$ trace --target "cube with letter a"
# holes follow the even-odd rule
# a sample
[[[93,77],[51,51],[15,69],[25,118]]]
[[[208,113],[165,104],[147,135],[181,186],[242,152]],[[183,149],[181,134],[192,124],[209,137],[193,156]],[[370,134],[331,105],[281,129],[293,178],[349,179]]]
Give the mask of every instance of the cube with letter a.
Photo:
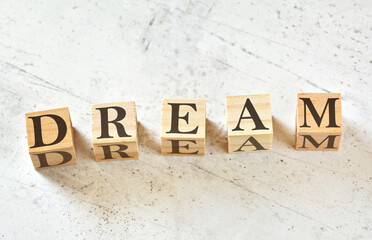
[[[338,150],[340,146],[342,131],[341,93],[299,93],[297,96],[296,145],[296,150],[316,150],[325,151]]]
[[[256,152],[267,151],[272,149],[273,130],[270,100],[270,94],[260,94],[256,95],[226,96],[227,110],[228,140],[228,152],[231,153]]]
[[[163,99],[162,104],[161,139],[161,151],[163,155],[205,155],[206,118],[206,101],[203,99]]]
[[[74,164],[77,162],[74,142],[73,133],[73,129],[68,108],[53,109],[44,111],[25,113],[27,133],[29,152],[34,166],[36,170],[44,169],[59,166],[64,166]]]
[[[135,105],[135,101],[129,101],[127,102],[101,103],[92,106],[92,137],[94,153],[96,161],[121,160],[138,159],[139,154],[137,136],[137,118]]]

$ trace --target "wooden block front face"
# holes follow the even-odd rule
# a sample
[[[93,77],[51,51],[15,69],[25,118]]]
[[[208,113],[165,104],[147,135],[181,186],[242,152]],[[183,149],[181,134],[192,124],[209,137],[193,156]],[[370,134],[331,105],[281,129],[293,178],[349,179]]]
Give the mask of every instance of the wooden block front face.
[[[138,159],[137,123],[137,118],[135,104],[134,100],[127,102],[105,103],[96,104],[92,106],[92,129],[93,147],[96,161],[119,160]]]
[[[228,153],[253,152],[267,151],[272,149],[272,145],[273,131],[270,98],[270,94],[260,94],[256,95],[226,96],[227,108],[228,141]]]
[[[34,112],[25,114],[29,152],[34,166],[38,170],[58,166],[70,165],[77,162],[74,142],[73,137],[73,129],[68,108],[59,108],[50,110]]]
[[[162,154],[165,155],[204,155],[205,153],[206,118],[206,103],[204,99],[163,99],[162,104],[162,128],[161,132]]]
[[[342,122],[341,99],[341,94],[337,93],[299,93],[297,97],[296,141],[296,150],[338,150],[340,145],[342,133]]]

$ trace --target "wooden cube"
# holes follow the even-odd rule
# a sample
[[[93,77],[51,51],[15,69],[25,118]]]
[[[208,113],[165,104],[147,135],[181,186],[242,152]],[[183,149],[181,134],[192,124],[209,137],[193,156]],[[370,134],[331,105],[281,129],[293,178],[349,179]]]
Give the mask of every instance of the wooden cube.
[[[342,133],[342,123],[341,100],[341,93],[299,93],[297,96],[296,145],[296,150],[312,150],[325,151],[338,150],[340,145]]]
[[[161,151],[163,155],[205,155],[206,118],[206,101],[203,99],[163,99],[162,104]]]
[[[25,115],[29,152],[34,166],[36,170],[44,169],[59,166],[64,166],[78,163],[77,162],[73,133],[73,129],[68,108],[63,108],[27,113]]]
[[[273,132],[272,119],[270,100],[270,94],[260,94],[256,95],[226,96],[227,110],[228,140],[228,152],[231,153],[256,152],[267,151],[272,149]]]
[[[121,160],[138,159],[139,155],[137,136],[137,118],[135,104],[134,100],[127,102],[103,103],[92,105],[92,139],[94,152],[96,161]]]

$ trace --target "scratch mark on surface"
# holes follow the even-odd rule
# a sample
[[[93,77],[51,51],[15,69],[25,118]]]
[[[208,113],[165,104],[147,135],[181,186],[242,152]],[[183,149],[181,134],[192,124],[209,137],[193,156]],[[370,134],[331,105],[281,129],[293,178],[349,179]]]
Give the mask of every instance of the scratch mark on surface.
[[[319,86],[311,81],[307,79],[302,78],[308,83],[308,84],[325,92],[330,93],[330,91],[326,89]]]
[[[203,18],[205,19],[210,13],[211,11],[214,7],[216,3],[214,1],[213,4],[211,6],[208,10],[206,14]]]
[[[205,17],[190,13],[189,15],[200,18],[204,20],[212,22],[218,25],[220,25],[235,31],[242,33],[258,38],[262,39],[268,42],[276,44],[302,53],[308,54],[306,51],[296,48],[290,46],[275,40],[270,39],[260,35],[237,28],[221,22],[209,19]],[[175,9],[185,14],[185,11],[182,10],[178,8]]]
[[[276,67],[299,78],[300,79],[302,79],[307,83],[312,86],[321,90],[325,92],[330,93],[330,91],[324,88],[323,88],[309,80],[288,69],[281,66],[280,65],[269,60],[265,62]],[[252,56],[253,56],[258,59],[264,61],[264,59],[260,56],[248,50],[243,47],[241,47],[241,50],[246,53]]]
[[[208,174],[216,177],[232,184],[235,186],[240,188],[248,192],[257,196],[270,202],[272,202],[281,207],[295,214],[317,223],[326,227],[329,229],[345,236],[347,236],[347,235],[328,225],[310,216],[291,208],[281,204],[276,201],[269,198],[254,191],[253,191],[242,185],[238,184],[232,180],[227,179],[208,170],[199,166],[198,165],[193,163],[189,163],[189,164],[202,171]]]
[[[153,25],[154,22],[156,18],[156,15],[154,15],[154,16],[151,20],[148,25],[148,28]]]
[[[149,41],[145,48],[145,53],[147,51],[151,42],[152,41]]]
[[[341,175],[341,176],[353,178],[357,179],[364,182],[368,182],[368,180],[357,177],[352,175],[339,172],[334,169],[328,168],[324,166],[320,166],[313,163],[302,160],[282,154],[278,152],[272,151],[272,153],[276,154],[283,157],[303,163],[317,168],[325,169],[333,173],[334,172]]]
[[[211,35],[216,37],[222,41],[228,43],[232,46],[235,46],[235,42],[227,41],[226,39],[219,35],[213,32],[209,32],[210,34]],[[207,31],[206,29],[202,28],[200,29],[202,29],[206,31]]]
[[[173,229],[169,227],[152,221],[145,221],[147,222],[154,225],[168,230],[173,231]]]
[[[41,55],[39,54],[34,54],[29,52],[23,51],[25,50],[18,49],[14,47],[0,43],[0,45],[7,49],[12,50],[18,53],[24,54],[30,56],[34,56],[40,58],[41,58]]]
[[[70,95],[74,97],[84,101],[88,103],[90,103],[90,100],[84,98],[58,86],[50,83],[50,82],[36,75],[29,72],[24,69],[17,66],[8,62],[0,60],[4,64],[9,67],[13,69],[17,70],[21,73],[28,77],[38,81],[41,83],[39,83],[32,81],[27,81],[31,84],[47,88],[53,90],[58,91],[69,94]]]
[[[89,183],[91,184],[84,185],[84,186],[79,189],[82,190],[89,187],[90,186],[94,184],[94,182]]]
[[[299,78],[299,79],[303,79],[304,81],[312,86],[317,88],[325,92],[330,93],[330,91],[324,88],[323,88],[309,80],[286,68],[285,68],[282,66],[269,60],[266,61],[259,55],[250,51],[243,47],[240,47],[241,51],[257,59],[267,63],[280,69]],[[212,32],[208,32],[213,36],[214,36],[224,42],[228,43],[233,46],[235,46],[235,43],[231,42],[220,36]]]
[[[59,195],[59,192],[55,192],[44,189],[33,184],[28,184],[11,179],[6,177],[0,176],[0,178],[7,180],[20,185],[23,186],[25,186],[29,188],[35,188],[41,191],[51,194]],[[67,197],[75,201],[78,201],[93,205],[98,207],[101,208],[108,210],[112,210],[111,208],[97,203],[95,203],[81,199],[77,199],[69,196],[64,195]]]
[[[142,44],[144,44],[146,42],[148,33],[151,27],[154,23],[156,18],[156,16],[155,14],[148,24],[143,38],[142,39]],[[146,52],[148,49],[151,41],[149,40],[144,50]]]
[[[228,67],[237,71],[244,74],[256,79],[257,80],[267,83],[267,81],[251,74],[243,71],[223,61],[209,56],[206,56],[226,66],[227,67]]]

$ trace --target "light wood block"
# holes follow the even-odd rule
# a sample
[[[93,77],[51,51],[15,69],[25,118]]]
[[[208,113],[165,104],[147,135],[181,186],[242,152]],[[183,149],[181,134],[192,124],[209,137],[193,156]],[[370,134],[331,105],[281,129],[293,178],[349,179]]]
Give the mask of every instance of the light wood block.
[[[342,135],[342,122],[341,99],[341,93],[300,93],[297,95],[296,134],[296,150],[303,150],[334,151],[339,149]]]
[[[206,118],[206,101],[203,99],[163,99],[162,104],[161,151],[163,155],[205,155]]]
[[[137,115],[134,101],[130,101],[126,102],[104,103],[92,105],[92,139],[94,152],[96,161],[121,160],[138,159],[139,155],[138,147],[137,128]]]
[[[34,166],[36,170],[39,170],[53,167],[70,165],[77,163],[72,124],[68,108],[63,108],[27,113],[25,115],[29,152]]]
[[[228,152],[232,153],[255,152],[268,151],[272,149],[273,130],[270,98],[270,94],[260,94],[256,95],[226,96],[227,110],[228,140]]]

